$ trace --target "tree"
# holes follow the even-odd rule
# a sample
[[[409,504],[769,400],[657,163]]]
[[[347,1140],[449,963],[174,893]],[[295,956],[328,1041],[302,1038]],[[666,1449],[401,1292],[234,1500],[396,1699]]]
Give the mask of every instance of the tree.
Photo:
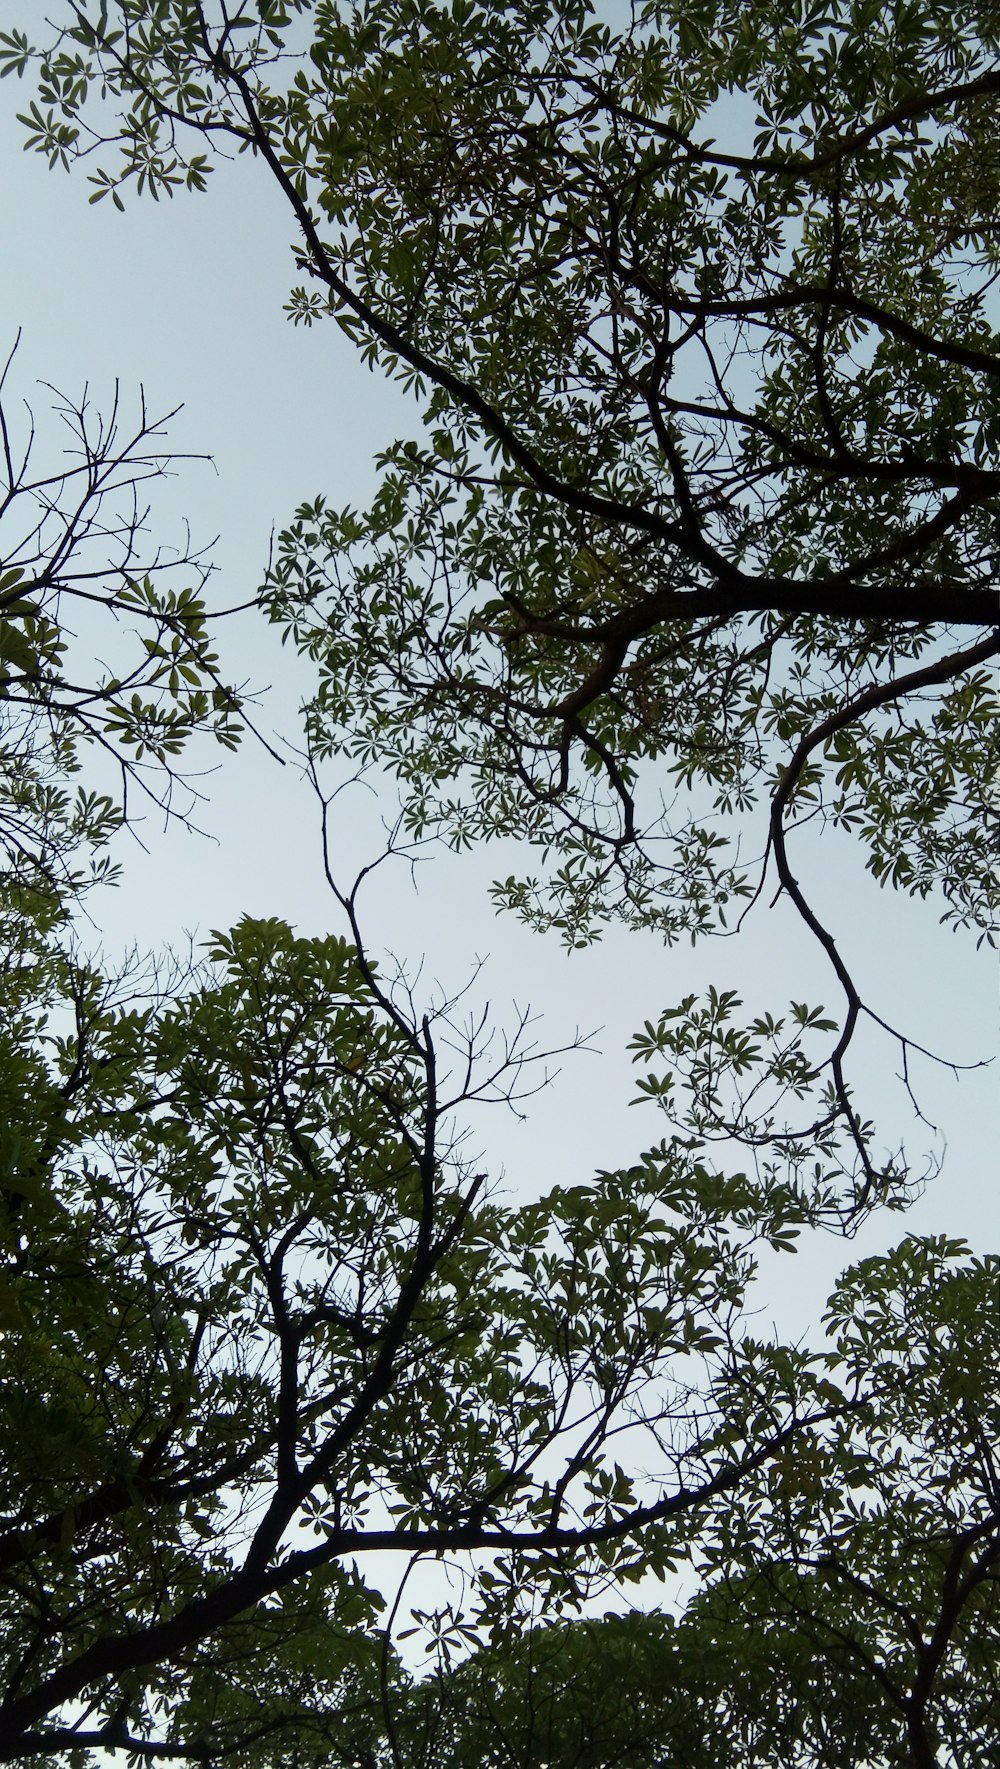
[[[6,1646],[0,1761],[120,1744],[138,1758],[421,1763],[655,1760],[744,1764],[970,1764],[992,1748],[997,1709],[997,1268],[953,1243],[914,1241],[846,1273],[831,1306],[832,1351],[755,1340],[742,1317],[757,1250],[908,1198],[906,1163],[881,1155],[845,1066],[861,1018],[885,1025],[798,881],[791,842],[801,825],[853,831],[880,883],[940,899],[945,919],[982,932],[989,917],[988,784],[997,759],[987,661],[996,654],[997,350],[990,295],[996,264],[998,20],[990,7],[651,5],[616,27],[577,4],[259,4],[236,15],[189,0],[65,7],[58,39],[37,54],[17,30],[0,37],[5,71],[39,70],[28,136],[55,164],[115,152],[92,176],[94,199],[204,185],[215,152],[246,151],[286,195],[307,286],[290,294],[294,320],[337,319],[366,356],[424,395],[426,439],[393,447],[367,515],[306,503],[280,539],[264,603],[321,671],[306,730],[315,781],[334,752],[397,776],[405,840],[516,835],[539,848],[548,872],[498,885],[499,899],[580,944],[611,917],[676,938],[716,931],[774,881],[825,950],[844,998],[836,1021],[804,1003],[741,1026],[731,990],[650,1019],[632,1047],[668,1132],[640,1163],[502,1210],[462,1154],[463,1114],[519,1085],[519,1039],[494,1058],[445,1001],[428,1014],[369,958],[354,892],[337,891],[351,941],[298,939],[283,923],[246,923],[216,938],[208,969],[137,1004],[13,897],[3,1052],[25,1183],[9,1223],[8,1403],[16,1408],[2,1537]],[[435,1618],[441,1674],[413,1688],[397,1660],[364,1564],[384,1552],[471,1557],[468,1600]],[[533,1603],[555,1614],[676,1563],[693,1567],[701,1588],[681,1618],[527,1629]],[[628,1667],[652,1655],[671,1679],[652,1717]],[[581,1698],[596,1662],[622,1681],[621,1715]],[[756,865],[740,860],[763,803]]]
[[[370,361],[426,393],[427,440],[389,451],[382,491],[367,516],[306,504],[283,536],[268,588],[270,609],[321,667],[311,726],[314,749],[376,758],[400,777],[411,827],[455,842],[512,833],[543,850],[547,872],[498,884],[498,896],[536,924],[585,942],[609,915],[675,938],[718,930],[760,898],[769,875],[826,951],[842,995],[825,1111],[850,1125],[855,1147],[847,1210],[894,1187],[852,1096],[844,1063],[859,1020],[880,1018],[798,880],[788,842],[795,825],[840,826],[855,833],[876,879],[920,896],[940,892],[945,919],[980,930],[989,923],[989,792],[998,757],[988,660],[996,654],[997,351],[989,296],[995,279],[997,21],[990,7],[848,5],[749,12],[724,0],[642,6],[626,27],[604,23],[582,3],[434,7],[421,0],[379,0],[353,7],[260,4],[241,13],[125,0],[98,19],[77,5],[40,63],[39,96],[25,115],[31,144],[66,164],[112,145],[118,158],[92,174],[93,198],[204,185],[215,151],[250,151],[286,196],[309,286],[291,292],[290,314],[306,324],[331,313]],[[5,38],[6,66],[22,73],[33,58],[26,37]],[[120,105],[121,123],[82,104],[98,86]],[[748,865],[743,814],[767,805]],[[722,1112],[721,1127],[753,1139],[767,1133]],[[720,120],[735,142],[723,151],[711,137]],[[313,13],[311,43],[296,20]]]
[[[36,467],[36,420],[27,402],[20,421],[11,410],[9,384],[17,343],[0,374],[0,441],[3,464],[0,510],[0,836],[7,881],[54,898],[112,874],[107,842],[122,819],[138,822],[137,798],[173,818],[187,819],[192,802],[176,763],[192,736],[205,731],[230,750],[240,737],[240,695],[222,678],[209,634],[205,592],[211,568],[206,552],[186,543],[172,548],[149,540],[149,489],[178,460],[163,447],[164,432],[175,412],[155,420],[140,395],[138,417],[130,427],[117,388],[107,417],[95,411],[89,390],[77,401],[45,387],[62,440],[58,466]],[[67,786],[79,771],[82,746],[101,752],[111,763],[121,802],[106,793]],[[95,650],[113,642],[110,667]],[[88,859],[84,874],[72,873],[73,860]]]
[[[678,1624],[663,1616],[634,1615],[524,1632],[504,1650],[483,1651],[453,1671],[432,1705],[436,1763],[517,1765],[746,1765],[979,1764],[992,1760],[1000,1702],[994,1643],[997,1630],[997,1415],[993,1385],[999,1346],[997,1309],[981,1313],[981,1300],[997,1283],[997,1260],[955,1265],[958,1249],[944,1242],[906,1244],[847,1273],[830,1306],[839,1359],[865,1392],[864,1407],[842,1415],[842,1427],[770,1464],[729,1515],[711,1551],[712,1575]]]
[[[678,1761],[695,1768],[729,1763],[714,1700],[704,1692],[704,1676],[693,1679],[674,1648],[676,1631],[669,1617],[636,1613],[524,1629],[500,1644],[472,1655],[430,1687],[420,1686],[410,1695],[413,1706],[423,1706],[425,1751],[414,1759],[452,1766],[479,1763],[485,1766],[576,1765],[581,1769],[608,1764],[642,1766]]]
[[[53,1762],[89,1747],[123,1747],[140,1761],[529,1763],[591,1726],[589,1761],[653,1762],[667,1735],[688,1762],[802,1762],[854,1762],[861,1717],[889,1763],[971,1762],[996,1718],[997,1560],[997,1261],[970,1261],[961,1245],[910,1243],[847,1274],[833,1304],[836,1350],[818,1355],[749,1337],[743,1313],[758,1243],[786,1244],[808,1218],[795,1194],[708,1172],[689,1149],[663,1147],[634,1168],[507,1210],[487,1200],[451,1129],[456,1112],[518,1086],[523,1057],[461,1046],[451,1003],[416,1025],[406,998],[341,938],[297,939],[281,922],[245,922],[213,943],[210,968],[185,989],[163,978],[154,1005],[39,940],[3,975],[2,1092],[22,1098],[3,1153],[18,1178],[18,1210],[7,1210],[0,1346],[5,1454],[0,1498],[3,1625],[0,1760]],[[701,1568],[704,1591],[679,1626],[613,1623],[578,1637],[620,1683],[621,1707],[524,1689],[524,1675],[572,1677],[575,1660],[543,1636],[525,1663],[525,1601],[561,1608],[688,1560]],[[384,1552],[471,1559],[469,1596],[435,1625],[444,1657],[484,1635],[495,1653],[414,1690],[396,1662],[366,1561]],[[619,1650],[654,1651],[660,1632],[670,1678],[651,1708],[618,1669]],[[501,1717],[507,1755],[481,1756]]]
[[[712,1182],[677,1149],[514,1211],[486,1202],[451,1129],[456,1110],[511,1091],[525,1062],[514,1042],[495,1058],[462,1035],[447,1002],[438,1007],[438,1037],[343,939],[296,939],[281,922],[245,923],[213,943],[212,968],[185,991],[161,982],[154,1006],[43,943],[6,981],[3,1092],[25,1091],[15,1165],[20,1207],[7,1215],[2,1342],[5,1455],[0,1551],[4,1620],[0,1761],[118,1744],[145,1758],[306,1754],[353,1763],[376,1743],[386,1683],[377,1648],[378,1596],[351,1565],[387,1548],[412,1555],[485,1553],[496,1559],[478,1570],[480,1625],[508,1615],[527,1581],[560,1602],[686,1554],[691,1525],[706,1532],[713,1504],[796,1437],[858,1404],[823,1377],[821,1360],[736,1340],[735,1323],[761,1233],[780,1243],[804,1216],[794,1197],[768,1199],[741,1176]],[[650,1483],[628,1474],[613,1455],[623,1432],[669,1458],[670,1476]],[[695,1356],[704,1367],[697,1393],[677,1368]],[[459,1636],[472,1637],[473,1610],[456,1621]]]

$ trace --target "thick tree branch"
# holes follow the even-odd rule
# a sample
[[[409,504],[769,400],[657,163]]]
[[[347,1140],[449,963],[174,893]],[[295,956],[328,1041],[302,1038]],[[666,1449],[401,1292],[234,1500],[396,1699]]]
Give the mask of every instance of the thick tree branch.
[[[791,1421],[742,1459],[724,1466],[697,1488],[682,1488],[624,1516],[574,1528],[549,1524],[537,1529],[485,1527],[472,1524],[421,1529],[339,1531],[316,1547],[291,1551],[277,1563],[248,1563],[206,1593],[186,1602],[168,1618],[99,1640],[42,1680],[34,1690],[0,1705],[0,1763],[24,1756],[20,1743],[45,1715],[75,1699],[100,1680],[156,1663],[168,1663],[262,1601],[332,1562],[372,1552],[435,1554],[474,1550],[545,1555],[623,1541],[647,1527],[693,1511],[737,1488],[747,1476],[772,1460],[800,1434],[846,1411],[849,1402],[840,1408],[819,1410]]]

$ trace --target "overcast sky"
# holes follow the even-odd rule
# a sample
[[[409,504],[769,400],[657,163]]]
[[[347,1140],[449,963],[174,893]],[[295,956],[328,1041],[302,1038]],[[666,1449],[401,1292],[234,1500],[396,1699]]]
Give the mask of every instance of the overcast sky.
[[[188,463],[156,499],[155,537],[168,542],[188,519],[196,541],[218,536],[216,605],[245,601],[259,585],[271,534],[302,500],[323,492],[334,504],[363,501],[373,485],[372,454],[397,435],[417,432],[416,410],[363,367],[333,324],[296,332],[280,311],[293,275],[287,217],[260,167],[244,160],[212,177],[208,194],[158,204],[133,199],[122,216],[108,203],[88,206],[85,178],[49,171],[40,158],[23,154],[14,114],[27,90],[10,79],[0,86],[5,255],[0,342],[24,333],[11,386],[43,415],[45,381],[76,397],[88,382],[96,405],[109,403],[116,379],[126,400],[143,384],[151,408],[185,407],[169,434],[176,449],[208,453],[214,464]],[[512,865],[487,853],[424,865],[415,893],[403,868],[384,878],[370,900],[369,937],[453,988],[470,975],[478,956],[490,959],[475,988],[503,1023],[513,1000],[540,1013],[539,1043],[562,1044],[575,1028],[602,1028],[599,1054],[574,1054],[523,1125],[496,1111],[475,1125],[493,1173],[517,1196],[628,1162],[663,1133],[654,1107],[628,1108],[634,1076],[623,1045],[642,1022],[708,982],[740,989],[756,1009],[780,1009],[790,995],[840,1009],[834,980],[792,915],[760,905],[739,942],[668,952],[654,938],[610,934],[599,948],[574,956],[492,913],[487,881]],[[233,922],[242,913],[283,915],[307,933],[342,928],[321,874],[317,808],[292,765],[281,768],[250,740],[207,781],[199,819],[208,837],[144,825],[148,853],[123,838],[124,884],[94,908],[106,944],[157,944]],[[865,976],[881,1012],[958,1061],[987,1055],[995,1040],[994,972],[970,940],[938,928],[938,910],[876,889],[849,841],[830,833],[800,851],[802,875],[821,913],[834,915],[847,959]],[[965,1236],[983,1250],[997,1246],[995,1081],[987,1070],[962,1079],[924,1068],[917,1077],[926,1114],[948,1128],[947,1168],[907,1219],[910,1228]],[[265,690],[258,717],[266,733],[295,742],[295,707],[309,680],[260,620],[250,616],[219,628],[224,669]],[[896,1242],[905,1224],[893,1216],[870,1223],[849,1250],[826,1236],[772,1268],[767,1299],[785,1330],[804,1333],[845,1260]],[[864,1067],[890,1136],[912,1132],[915,1149],[924,1140],[892,1078],[899,1056],[884,1040],[868,1040]],[[343,880],[378,851],[380,809],[358,795],[344,799],[334,841]],[[3,23],[24,21],[26,4],[0,0]]]

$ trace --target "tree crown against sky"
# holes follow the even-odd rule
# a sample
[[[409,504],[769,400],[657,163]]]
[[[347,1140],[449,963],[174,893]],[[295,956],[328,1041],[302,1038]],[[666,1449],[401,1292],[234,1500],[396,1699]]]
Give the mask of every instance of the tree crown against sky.
[[[241,12],[179,0],[121,0],[60,15],[25,115],[31,145],[90,169],[95,201],[203,185],[215,154],[239,152],[287,198],[303,284],[288,299],[293,320],[336,319],[366,355],[423,397],[425,437],[391,448],[369,512],[306,503],[280,538],[262,600],[319,669],[306,727],[316,782],[333,754],[398,777],[405,838],[516,835],[537,848],[544,870],[497,887],[534,924],[584,943],[607,917],[674,938],[710,932],[779,889],[826,951],[844,1000],[836,1021],[803,1004],[743,1028],[728,990],[649,1021],[634,1048],[668,1131],[642,1161],[511,1209],[490,1201],[459,1140],[466,1111],[521,1084],[518,1043],[494,1056],[445,1000],[426,1019],[367,955],[354,894],[333,878],[352,942],[299,939],[281,922],[243,921],[196,972],[116,981],[53,935],[50,898],[8,880],[3,1059],[7,1095],[24,1100],[7,1149],[5,1334],[12,1441],[3,1504],[5,1670],[0,1755],[42,1762],[115,1744],[146,1760],[399,1763],[630,1761],[847,1763],[963,1764],[991,1748],[997,1709],[997,1268],[951,1242],[912,1241],[845,1274],[828,1316],[833,1348],[820,1354],[755,1338],[744,1316],[758,1248],[907,1199],[906,1164],[880,1157],[845,1068],[859,1018],[878,1015],[798,880],[794,852],[809,826],[848,829],[881,883],[939,899],[946,919],[987,931],[997,490],[997,18],[989,8],[661,6],[597,17],[583,6],[257,5]],[[49,714],[117,740],[118,678],[78,692],[56,675],[70,565],[100,529],[58,522],[36,541],[37,582],[50,594],[44,675],[20,599],[8,611],[8,666],[31,734]],[[413,1687],[392,1651],[367,1555],[473,1554],[468,1600],[436,1618],[441,1676]],[[235,714],[196,609],[157,600],[145,679],[169,704],[133,707],[132,739]],[[531,1635],[531,1602],[562,1608],[682,1561],[697,1568],[702,1590],[679,1620]],[[131,603],[136,528],[107,531],[106,600]],[[580,1702],[594,1662],[620,1668],[621,1714]],[[649,1712],[635,1661],[663,1666],[664,1699]],[[29,37],[0,38],[7,72],[35,65]]]
[[[281,536],[266,591],[269,608],[320,669],[308,726],[313,755],[345,754],[398,775],[412,833],[441,832],[456,846],[511,834],[538,849],[543,868],[497,883],[500,900],[578,944],[611,918],[680,938],[727,928],[775,892],[790,902],[829,956],[840,998],[825,1108],[793,1125],[814,1136],[827,1115],[851,1127],[858,1201],[895,1184],[852,1101],[845,1059],[858,1021],[879,1012],[799,880],[794,843],[801,827],[848,830],[879,882],[940,899],[944,918],[981,933],[991,925],[991,780],[997,771],[994,657],[997,466],[995,19],[984,7],[808,8],[642,7],[629,23],[579,6],[391,5],[344,7],[121,6],[113,22],[81,9],[45,63],[29,140],[56,161],[84,158],[98,199],[203,184],[218,152],[250,152],[286,198],[305,282],[289,297],[294,320],[334,316],[369,358],[425,394],[426,438],[388,451],[380,494],[365,514],[310,502]],[[712,1102],[726,1131],[763,1134]],[[28,48],[8,37],[8,67],[24,67]],[[94,107],[99,88],[120,101],[120,115]]]

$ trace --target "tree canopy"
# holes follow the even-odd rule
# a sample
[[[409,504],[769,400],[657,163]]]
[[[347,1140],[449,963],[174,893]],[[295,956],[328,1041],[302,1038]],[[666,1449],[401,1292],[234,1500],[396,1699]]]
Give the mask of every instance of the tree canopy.
[[[914,1237],[845,1269],[810,1348],[754,1329],[751,1291],[761,1253],[909,1202],[914,1175],[857,1092],[849,1061],[863,1020],[913,1054],[801,884],[797,855],[823,828],[844,830],[879,885],[932,900],[956,934],[990,939],[997,738],[998,255],[1000,15],[986,4],[590,5],[255,0],[240,10],[198,0],[66,0],[42,43],[37,19],[0,34],[0,68],[35,83],[22,115],[29,147],[90,175],[92,201],[199,190],[227,153],[285,197],[302,284],[288,293],[292,321],[338,323],[368,362],[418,395],[423,435],[387,447],[372,507],[342,511],[312,493],[277,538],[260,607],[303,654],[305,743],[343,935],[303,936],[276,918],[216,932],[204,959],[115,969],[83,951],[73,913],[138,788],[174,804],[176,756],[201,731],[236,742],[241,704],[209,637],[203,556],[148,547],[145,485],[165,464],[159,424],[60,403],[78,454],[52,474],[3,421],[0,1085],[3,1097],[0,1312],[0,1760],[74,1766],[120,1748],[135,1762],[469,1766],[968,1766],[990,1760],[1000,1729],[1000,1266],[949,1237]],[[353,886],[332,862],[330,765],[391,780],[400,812],[388,847],[515,838],[525,869],[495,884],[496,901],[576,947],[613,922],[675,940],[753,926],[763,896],[784,897],[820,946],[839,996],[833,1011],[798,1001],[745,1021],[733,989],[655,1004],[631,1051],[664,1130],[640,1161],[512,1203],[495,1195],[466,1138],[479,1108],[530,1092],[537,1061],[520,1023],[503,1038],[375,956]],[[400,1568],[447,1556],[463,1569],[464,1595],[421,1618],[438,1654],[432,1677],[408,1670],[372,1570],[387,1553]],[[674,1612],[594,1615],[637,1582],[680,1570],[692,1596]],[[93,746],[120,758],[124,797],[73,787]],[[111,666],[87,645],[107,616],[128,636]]]

